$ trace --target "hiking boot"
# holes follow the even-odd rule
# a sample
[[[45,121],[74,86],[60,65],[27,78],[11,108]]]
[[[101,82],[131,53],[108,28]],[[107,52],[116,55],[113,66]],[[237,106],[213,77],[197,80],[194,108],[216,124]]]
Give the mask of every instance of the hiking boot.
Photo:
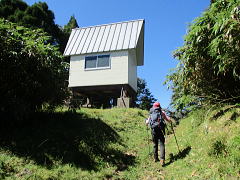
[[[166,160],[162,159],[160,161],[161,166],[163,167],[165,165],[165,161]]]
[[[159,162],[159,159],[157,158],[153,161],[158,162]]]

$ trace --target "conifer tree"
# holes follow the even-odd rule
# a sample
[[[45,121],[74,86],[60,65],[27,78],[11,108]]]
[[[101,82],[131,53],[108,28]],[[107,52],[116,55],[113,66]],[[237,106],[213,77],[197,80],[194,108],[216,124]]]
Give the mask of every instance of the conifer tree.
[[[151,93],[149,89],[148,87],[147,89],[147,84],[145,80],[140,78],[138,78],[137,81],[137,88],[138,86],[137,92],[137,96],[136,105],[137,107],[142,109],[149,110],[152,106],[152,105],[156,100],[152,94]]]
[[[63,29],[65,33],[68,33],[70,35],[72,29],[77,28],[79,27],[77,21],[74,16],[75,15],[71,16],[69,22],[68,21],[67,25],[65,25]]]

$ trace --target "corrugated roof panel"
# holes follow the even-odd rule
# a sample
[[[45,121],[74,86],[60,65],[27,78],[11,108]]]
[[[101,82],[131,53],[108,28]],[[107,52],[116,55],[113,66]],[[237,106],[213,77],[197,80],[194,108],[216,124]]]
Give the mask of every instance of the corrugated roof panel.
[[[118,39],[120,33],[121,27],[122,24],[117,24],[116,27],[113,38],[110,50],[116,50]]]
[[[67,51],[66,49],[66,54],[69,55],[73,54],[71,52],[73,47],[80,32],[81,31],[77,31],[77,29],[74,33],[74,34],[69,45]]]
[[[93,52],[98,52],[99,46],[101,42],[104,32],[105,28],[105,26],[101,26],[100,29],[100,31],[96,40],[96,42],[93,49]]]
[[[71,54],[75,54],[79,45],[78,41],[79,42],[81,42],[81,40],[85,30],[83,29],[81,30],[80,30],[75,40],[75,42],[71,50]]]
[[[90,28],[86,28],[80,42],[76,52],[75,54],[82,54],[82,50],[85,44],[87,38],[90,31]]]
[[[116,50],[119,50],[123,48],[123,44],[126,32],[127,24],[128,23],[123,23],[121,29],[118,41]]]
[[[93,34],[95,30],[94,26],[93,28],[91,28],[89,33],[85,42],[81,53],[83,54],[87,52],[89,45],[92,39]]]
[[[137,47],[138,40],[142,42],[144,37],[139,38],[141,33],[143,37],[145,35],[140,32],[144,31],[144,20],[137,20],[133,21],[121,22],[109,24],[104,25],[94,26],[83,28],[77,28],[72,31],[70,36],[66,47],[64,53],[65,56],[72,55],[77,55],[90,53],[103,52],[119,50],[131,49],[135,48],[142,49],[142,47]]]
[[[88,48],[87,53],[89,53],[93,52],[93,49],[97,39],[100,29],[100,27],[95,27],[95,30],[91,41]]]
[[[123,49],[128,49],[129,47],[130,41],[132,30],[132,28],[133,22],[129,22],[127,25],[127,27],[125,37],[123,44],[122,50]]]
[[[109,51],[111,46],[114,34],[116,26],[116,24],[114,24],[110,26],[110,30],[108,38],[106,44],[104,51]]]
[[[100,52],[104,51],[105,46],[106,44],[110,29],[110,25],[109,25],[107,26],[106,26],[103,37],[102,38],[101,43],[100,43],[98,51]]]
[[[133,22],[132,29],[131,37],[129,47],[129,49],[135,48],[136,46],[137,31],[139,22],[138,21],[134,21],[136,22]]]
[[[74,35],[75,35],[76,31],[74,28],[71,33],[67,44],[64,52],[64,55],[70,55],[65,53],[67,53],[67,49],[68,50]]]

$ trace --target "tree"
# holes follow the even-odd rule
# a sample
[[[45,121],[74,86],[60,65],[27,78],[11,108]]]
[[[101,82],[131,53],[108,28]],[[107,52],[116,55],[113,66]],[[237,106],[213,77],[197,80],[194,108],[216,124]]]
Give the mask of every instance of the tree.
[[[177,105],[179,109],[183,109],[192,105],[199,105],[202,103],[208,104],[225,102],[232,103],[239,102],[240,98],[240,58],[240,40],[239,36],[240,30],[239,28],[240,24],[240,2],[235,0],[221,0],[217,1],[213,1],[208,9],[190,25],[187,35],[185,37],[184,45],[175,51],[174,55],[179,61],[178,67],[167,77],[167,81],[173,90],[173,104]],[[182,102],[181,107],[179,106],[178,102]]]
[[[62,104],[68,93],[67,86],[65,81],[68,75],[67,65],[63,62],[63,58],[58,50],[54,46],[47,44],[49,37],[42,30],[38,29],[32,30],[6,21],[0,18],[0,49],[1,47],[0,56],[0,91],[1,95],[0,108],[0,112],[9,112],[14,113],[21,112],[26,113],[35,111],[45,103],[47,103],[52,106]]]
[[[48,9],[48,5],[44,2],[40,2],[36,3],[31,6],[29,6],[24,2],[20,0],[3,0],[1,1],[0,2],[0,17],[2,17],[6,19],[29,28],[41,28],[55,39],[57,40],[58,38],[58,32],[59,30],[57,25],[55,24],[54,19],[55,19],[54,14],[51,10]]]
[[[75,15],[71,16],[69,22],[68,21],[67,25],[65,25],[63,29],[65,33],[68,33],[70,35],[72,29],[77,28],[79,27],[77,21],[74,16]]]
[[[19,14],[19,12],[23,12],[27,9],[28,5],[24,2],[21,0],[1,0],[0,3],[0,17],[7,19],[11,16],[14,16],[12,15],[16,14],[16,18],[17,18],[17,14]]]
[[[137,107],[142,109],[149,110],[152,106],[152,105],[156,100],[151,93],[149,89],[148,87],[147,89],[147,84],[145,80],[138,78],[137,81],[137,88],[138,86],[137,93],[137,98],[136,103]]]
[[[79,27],[77,21],[74,16],[71,16],[69,21],[63,28],[59,28],[62,30],[59,33],[59,40],[61,43],[59,45],[60,51],[63,53],[68,41],[72,29],[77,28]],[[65,61],[68,62],[69,62],[70,57],[65,57]]]
[[[1,17],[10,21],[29,28],[33,28],[34,29],[39,28],[43,29],[43,31],[47,32],[49,36],[51,36],[48,41],[52,44],[54,45],[58,45],[60,50],[62,54],[63,53],[68,39],[70,34],[69,29],[72,28],[78,27],[76,19],[75,19],[73,15],[70,19],[69,23],[63,28],[57,25],[54,21],[55,17],[53,12],[49,9],[47,3],[43,2],[34,3],[32,6],[29,6],[24,2],[20,0],[1,0],[0,3],[0,17]]]

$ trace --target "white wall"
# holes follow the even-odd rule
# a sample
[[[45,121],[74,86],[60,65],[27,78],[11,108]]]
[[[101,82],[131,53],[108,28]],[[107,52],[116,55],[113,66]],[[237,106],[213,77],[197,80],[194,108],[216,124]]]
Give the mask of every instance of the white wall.
[[[131,64],[129,63],[128,62],[128,51],[117,51],[119,52],[103,53],[104,54],[110,54],[110,68],[106,69],[90,70],[85,70],[84,67],[85,55],[73,56],[71,56],[70,62],[69,83],[69,87],[86,86],[104,85],[119,84],[129,84],[129,76],[128,71],[134,71],[130,73],[133,73],[135,71],[132,64],[130,69],[127,67]],[[88,54],[88,56],[91,55],[95,55],[93,54]],[[131,84],[133,84],[132,81],[133,81],[131,78]]]
[[[137,91],[137,63],[135,50],[130,50],[129,53],[128,69],[129,74],[128,75],[128,82],[131,87],[136,91]]]

